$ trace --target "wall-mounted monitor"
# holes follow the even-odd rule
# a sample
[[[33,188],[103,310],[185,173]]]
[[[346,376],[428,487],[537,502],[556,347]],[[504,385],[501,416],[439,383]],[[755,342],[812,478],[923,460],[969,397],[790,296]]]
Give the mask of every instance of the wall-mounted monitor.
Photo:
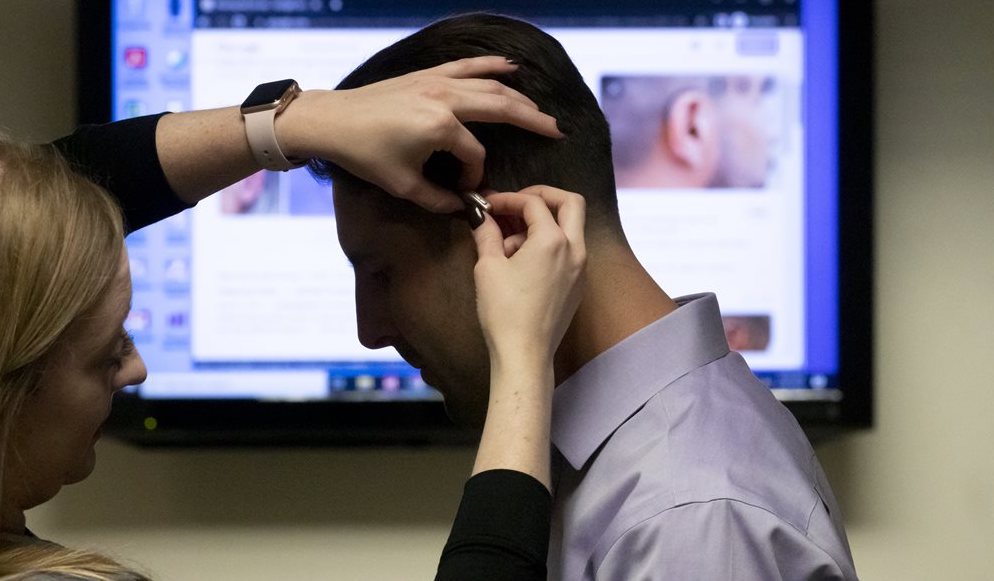
[[[869,3],[845,0],[531,1],[504,2],[341,0],[89,0],[79,3],[80,121],[100,122],[149,114],[238,104],[258,83],[293,77],[305,88],[330,88],[373,53],[441,16],[480,9],[526,18],[559,38],[598,98],[611,125],[620,208],[628,238],[648,270],[672,296],[711,290],[718,294],[729,342],[814,436],[871,423],[871,10]],[[261,172],[201,202],[196,208],[128,236],[134,287],[133,310],[127,323],[149,367],[148,381],[119,395],[111,423],[116,434],[146,444],[467,442],[473,435],[448,423],[440,396],[392,350],[367,351],[356,339],[352,271],[337,242],[331,188],[301,170],[284,173]],[[695,168],[669,166],[647,146],[667,123],[674,123],[680,97],[690,90],[704,96],[716,112],[711,162]]]

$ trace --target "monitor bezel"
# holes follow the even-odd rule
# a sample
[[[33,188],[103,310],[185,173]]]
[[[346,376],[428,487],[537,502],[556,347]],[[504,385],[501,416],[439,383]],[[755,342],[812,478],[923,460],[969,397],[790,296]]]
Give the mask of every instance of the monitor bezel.
[[[873,3],[857,0],[838,0],[838,103],[839,183],[838,226],[839,367],[838,384],[844,393],[841,401],[784,401],[814,442],[828,439],[848,430],[869,428],[873,425],[873,121]],[[118,398],[106,430],[114,436],[142,446],[255,446],[465,444],[474,442],[479,435],[473,430],[456,427],[448,420],[441,401],[291,402],[233,400],[175,400],[143,399],[125,394]],[[77,119],[80,124],[108,122],[112,116],[112,85],[111,0],[78,0],[76,4],[77,40]]]

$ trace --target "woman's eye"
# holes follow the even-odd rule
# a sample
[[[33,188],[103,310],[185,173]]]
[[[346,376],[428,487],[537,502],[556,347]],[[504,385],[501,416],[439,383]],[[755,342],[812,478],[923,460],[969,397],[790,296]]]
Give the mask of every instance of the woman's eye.
[[[119,347],[112,356],[110,362],[111,366],[119,369],[123,366],[124,360],[134,352],[135,348],[134,338],[132,334],[122,330],[122,336],[120,342]]]

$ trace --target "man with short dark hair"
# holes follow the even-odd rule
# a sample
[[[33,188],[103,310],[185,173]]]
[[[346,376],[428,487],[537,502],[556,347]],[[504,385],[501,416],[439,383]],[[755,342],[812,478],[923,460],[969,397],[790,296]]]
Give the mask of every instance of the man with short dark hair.
[[[556,388],[552,423],[554,510],[549,568],[553,579],[855,579],[855,574],[838,507],[810,446],[793,417],[751,373],[742,358],[728,349],[715,296],[707,294],[671,299],[644,270],[627,243],[618,213],[608,126],[591,92],[558,42],[528,23],[492,15],[470,15],[443,20],[381,51],[347,77],[337,88],[354,88],[456,58],[487,54],[502,55],[520,64],[518,71],[500,79],[558,120],[564,139],[543,138],[505,126],[469,125],[473,135],[487,150],[482,189],[513,192],[537,183],[582,193],[587,200],[587,277],[584,298],[555,356]],[[369,348],[393,347],[445,396],[446,410],[460,424],[481,424],[488,402],[489,360],[475,314],[473,276],[475,250],[466,221],[451,215],[431,214],[407,202],[393,199],[330,163],[313,162],[312,171],[333,180],[339,238],[355,269],[359,338]],[[445,187],[458,188],[458,164],[449,156],[437,153],[426,165],[426,174]],[[504,224],[510,244],[515,238],[514,224]]]

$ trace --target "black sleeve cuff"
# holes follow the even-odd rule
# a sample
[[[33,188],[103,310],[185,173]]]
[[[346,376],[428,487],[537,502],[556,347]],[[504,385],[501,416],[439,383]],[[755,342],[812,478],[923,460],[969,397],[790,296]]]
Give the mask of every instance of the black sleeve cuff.
[[[124,214],[127,232],[134,231],[191,207],[178,198],[169,185],[158,158],[155,140],[156,126],[163,113],[100,125],[87,125],[79,127],[70,135],[52,143],[69,161],[75,170],[108,190],[118,201]]]
[[[467,482],[459,509],[439,565],[436,581],[485,579],[489,581],[512,580],[547,579],[546,563],[549,541],[552,500],[550,493],[537,479],[520,472],[509,470],[491,470],[476,475]]]

